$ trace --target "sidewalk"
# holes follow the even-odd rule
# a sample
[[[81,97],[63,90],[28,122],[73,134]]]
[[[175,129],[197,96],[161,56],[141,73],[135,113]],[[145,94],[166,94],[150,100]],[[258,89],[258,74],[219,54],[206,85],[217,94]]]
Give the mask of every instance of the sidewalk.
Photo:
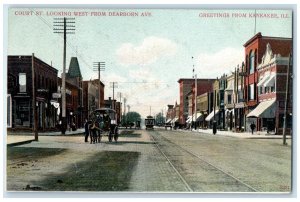
[[[217,130],[216,134],[214,135],[219,135],[233,137],[249,139],[281,139],[284,137],[281,135],[277,135],[270,133],[259,131],[255,131],[252,135],[251,132],[241,132],[223,131]],[[200,129],[194,130],[193,128],[193,132],[205,133],[206,134],[213,134],[213,133],[212,129]],[[287,139],[291,139],[291,136],[287,136]]]
[[[11,132],[7,132],[7,136],[6,141],[7,146],[15,146],[29,143],[35,140],[33,132],[13,132],[9,131]],[[67,132],[63,135],[62,134],[61,132],[40,132],[39,131],[38,136],[66,136],[79,135],[84,135],[84,128],[80,128],[75,131],[65,131]]]

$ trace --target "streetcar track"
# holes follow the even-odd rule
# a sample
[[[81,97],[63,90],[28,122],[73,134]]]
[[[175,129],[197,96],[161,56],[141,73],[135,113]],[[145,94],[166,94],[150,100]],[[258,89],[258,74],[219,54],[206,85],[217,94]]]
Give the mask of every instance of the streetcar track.
[[[195,157],[201,161],[209,165],[219,171],[240,183],[245,186],[251,190],[255,192],[261,192],[250,185],[244,182],[238,178],[227,172],[221,168],[200,157],[196,154],[193,152],[188,150],[180,145],[177,144],[171,141],[162,135],[160,133],[160,137],[165,140],[165,141],[170,143],[178,147],[182,150],[186,152]],[[160,149],[158,144],[155,144],[164,155],[166,156]],[[155,139],[152,134],[151,133],[151,137],[154,139]],[[158,133],[157,131],[154,132]],[[166,158],[168,159],[167,156]],[[170,161],[169,159],[168,161]]]
[[[162,150],[157,143],[157,142],[153,136],[154,135],[150,135],[151,138],[154,143],[160,152],[166,159],[176,173],[179,177],[185,186],[186,190],[190,192],[193,192],[193,190],[189,185],[184,178],[175,167],[171,161]]]

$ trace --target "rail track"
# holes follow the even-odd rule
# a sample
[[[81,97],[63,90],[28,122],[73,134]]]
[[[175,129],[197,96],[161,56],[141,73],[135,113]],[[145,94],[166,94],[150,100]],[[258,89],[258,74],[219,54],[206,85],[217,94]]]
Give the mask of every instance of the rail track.
[[[241,192],[260,192],[260,191],[233,175],[221,168],[206,160],[198,155],[192,151],[180,145],[173,142],[165,137],[157,131],[152,131],[148,133],[152,139],[152,141],[154,141],[156,146],[162,155],[164,156],[176,173],[181,180],[185,188],[188,192],[195,192],[199,191],[198,189],[193,187],[184,173],[181,173],[177,167],[172,161],[167,151],[166,150],[165,152],[163,147],[170,147],[173,149],[181,150],[182,151],[188,155],[192,157],[201,165],[203,165],[210,168],[208,170],[214,174],[217,174],[227,180],[227,181],[234,182],[234,186],[243,187],[243,190],[247,190]],[[231,186],[227,184],[226,186]]]

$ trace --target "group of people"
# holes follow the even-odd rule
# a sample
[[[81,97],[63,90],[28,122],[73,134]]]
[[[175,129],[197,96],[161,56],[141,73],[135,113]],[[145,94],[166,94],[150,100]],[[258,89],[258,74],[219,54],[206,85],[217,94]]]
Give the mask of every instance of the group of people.
[[[102,136],[102,131],[108,128],[108,124],[110,121],[110,117],[108,116],[104,116],[104,117],[101,115],[93,119],[87,120],[87,118],[84,125],[85,129],[85,142],[88,142],[88,138],[90,137],[90,143],[100,143]]]

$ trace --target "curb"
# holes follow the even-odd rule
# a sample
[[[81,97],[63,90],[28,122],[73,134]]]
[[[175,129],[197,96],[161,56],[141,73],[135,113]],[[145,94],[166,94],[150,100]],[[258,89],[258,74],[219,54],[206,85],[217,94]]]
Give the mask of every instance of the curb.
[[[26,144],[28,144],[32,142],[32,141],[36,141],[34,140],[28,140],[24,141],[18,142],[7,144],[7,147],[12,147],[21,145]]]

